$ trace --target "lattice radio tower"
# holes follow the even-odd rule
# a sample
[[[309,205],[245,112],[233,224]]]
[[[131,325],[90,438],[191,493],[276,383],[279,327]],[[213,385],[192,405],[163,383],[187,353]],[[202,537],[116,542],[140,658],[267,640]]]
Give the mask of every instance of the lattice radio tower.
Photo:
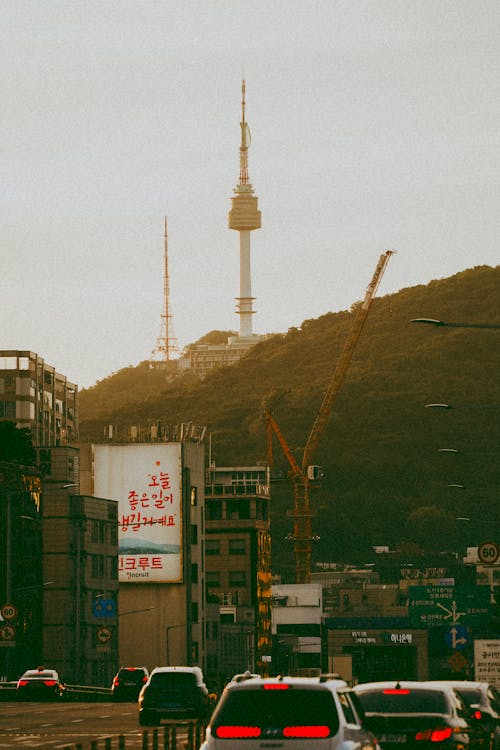
[[[156,341],[155,348],[152,350],[150,362],[152,366],[164,365],[180,355],[180,351],[177,340],[174,334],[171,309],[170,304],[168,262],[168,243],[167,216],[164,220],[164,296],[163,311],[161,317],[161,322],[160,333]]]

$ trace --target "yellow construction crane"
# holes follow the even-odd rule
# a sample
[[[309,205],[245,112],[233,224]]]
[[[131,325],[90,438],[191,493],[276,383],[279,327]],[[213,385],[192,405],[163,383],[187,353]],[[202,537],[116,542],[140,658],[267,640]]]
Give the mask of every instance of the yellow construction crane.
[[[272,435],[275,434],[290,465],[290,474],[294,488],[293,531],[296,583],[309,583],[311,579],[312,535],[312,515],[310,507],[309,483],[318,478],[318,467],[313,464],[315,454],[328,422],[334,400],[344,379],[368,315],[369,310],[388,262],[394,251],[386,251],[380,257],[370,283],[367,288],[364,299],[357,309],[352,325],[336,367],[332,375],[304,449],[301,465],[298,464],[269,408],[264,408],[264,417],[266,424],[268,455],[268,461],[272,462]]]

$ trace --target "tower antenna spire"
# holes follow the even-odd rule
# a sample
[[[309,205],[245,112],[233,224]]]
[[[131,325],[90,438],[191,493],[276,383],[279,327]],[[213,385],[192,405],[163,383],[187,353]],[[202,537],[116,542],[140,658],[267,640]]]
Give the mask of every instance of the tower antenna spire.
[[[237,313],[240,317],[240,339],[252,337],[253,300],[251,288],[250,232],[261,227],[261,213],[258,209],[258,200],[254,193],[248,174],[248,152],[251,141],[250,129],[246,121],[245,109],[246,105],[246,85],[244,77],[242,83],[241,118],[240,126],[241,132],[241,139],[239,152],[240,158],[240,167],[239,182],[234,191],[234,195],[231,200],[232,206],[228,216],[229,228],[239,232],[240,240],[240,295],[236,298],[237,304]]]
[[[175,358],[173,355],[179,355],[180,352],[177,340],[174,335],[170,302],[168,260],[168,233],[167,218],[165,215],[164,222],[164,282],[163,311],[161,317],[160,333],[157,339],[155,347],[152,352],[150,363],[152,366],[163,365]]]

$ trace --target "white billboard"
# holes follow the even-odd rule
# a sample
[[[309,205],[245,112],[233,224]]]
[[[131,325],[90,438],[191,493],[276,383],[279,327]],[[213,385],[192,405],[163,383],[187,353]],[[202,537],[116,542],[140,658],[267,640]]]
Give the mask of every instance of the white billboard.
[[[152,444],[94,445],[94,496],[118,500],[119,581],[138,583],[169,583],[182,581],[182,469],[181,444]]]
[[[492,639],[490,640],[474,640],[474,680],[481,681],[487,682],[493,685],[500,690],[500,639]]]

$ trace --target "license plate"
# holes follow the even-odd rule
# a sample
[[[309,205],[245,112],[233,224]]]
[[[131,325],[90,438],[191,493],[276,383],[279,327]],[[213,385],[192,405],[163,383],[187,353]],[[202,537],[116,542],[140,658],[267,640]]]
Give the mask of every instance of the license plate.
[[[402,744],[407,742],[407,736],[403,734],[383,734],[377,736],[381,744],[386,743],[395,743]]]

